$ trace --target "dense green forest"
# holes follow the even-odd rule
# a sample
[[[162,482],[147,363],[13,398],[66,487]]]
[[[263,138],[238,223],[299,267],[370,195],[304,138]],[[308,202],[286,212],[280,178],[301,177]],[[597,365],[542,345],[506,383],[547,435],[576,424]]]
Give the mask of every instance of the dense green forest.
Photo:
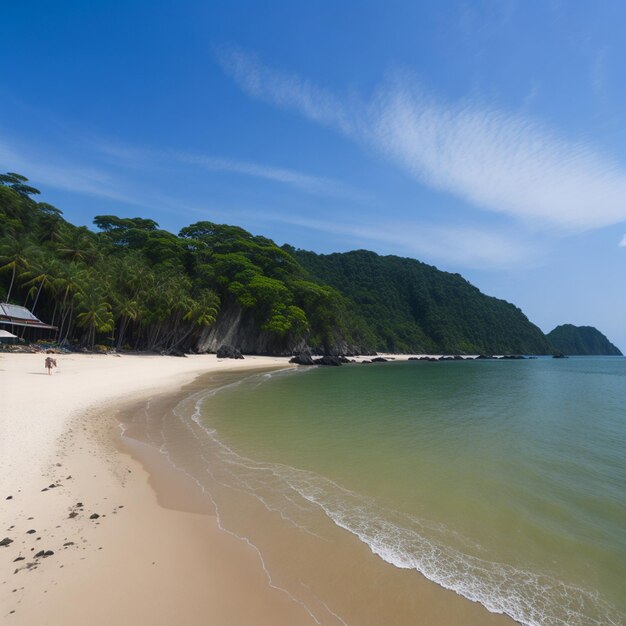
[[[590,326],[577,326],[570,324],[566,324],[555,327],[547,336],[556,349],[564,355],[611,355],[618,356],[622,354],[620,350],[609,341],[607,337],[595,328]]]
[[[339,254],[322,255],[298,250],[289,249],[306,269],[344,294],[376,335],[376,350],[396,352],[496,353],[541,354],[549,353],[553,348],[540,329],[531,323],[519,309],[510,303],[485,295],[459,275],[448,273],[412,259],[380,255],[362,250]]]
[[[154,220],[100,215],[94,219],[95,230],[68,223],[58,208],[36,200],[39,194],[22,175],[11,173],[0,176],[0,300],[27,306],[40,318],[58,328],[49,338],[65,343],[92,347],[99,344],[118,348],[169,351],[213,349],[225,337],[245,337],[246,350],[285,354],[308,347],[321,353],[351,353],[385,350],[394,352],[543,353],[552,351],[548,340],[514,305],[484,295],[459,275],[446,273],[417,261],[363,251],[323,256],[276,244],[265,237],[252,235],[241,228],[204,221],[183,228],[178,235],[162,230]],[[241,333],[231,332],[236,324]]]
[[[271,335],[274,351],[285,352],[305,339],[323,351],[342,338],[358,346],[370,340],[362,322],[352,318],[341,295],[336,290],[312,280],[292,256],[264,237],[254,236],[239,227],[200,222],[182,229],[178,236],[160,229],[154,220],[103,215],[93,219],[98,232],[67,223],[59,209],[33,199],[40,193],[22,176],[11,173],[0,176],[0,300],[28,306],[37,316],[58,327],[56,341],[93,346],[96,342],[119,347],[167,351],[195,348],[203,331],[214,324],[221,310],[238,307],[245,312],[244,318],[252,318],[258,331]]]

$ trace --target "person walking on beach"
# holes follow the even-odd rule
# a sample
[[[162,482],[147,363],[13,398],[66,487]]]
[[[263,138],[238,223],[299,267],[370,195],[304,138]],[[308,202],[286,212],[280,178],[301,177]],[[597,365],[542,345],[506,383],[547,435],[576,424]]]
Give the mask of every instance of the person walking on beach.
[[[52,368],[57,366],[56,359],[53,358],[49,356],[45,358],[45,367],[48,371],[49,376],[51,373]]]

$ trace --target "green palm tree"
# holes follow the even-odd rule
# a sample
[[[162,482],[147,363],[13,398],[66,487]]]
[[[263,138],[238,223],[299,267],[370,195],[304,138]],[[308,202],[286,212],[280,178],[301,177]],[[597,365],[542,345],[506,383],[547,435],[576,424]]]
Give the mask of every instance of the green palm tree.
[[[53,315],[53,324],[56,317],[57,304],[60,312],[60,321],[58,327],[57,341],[66,340],[69,336],[72,324],[76,298],[83,290],[86,277],[86,269],[75,262],[59,264],[59,270],[55,278],[52,283],[52,291],[56,294],[55,311]]]
[[[110,304],[103,299],[100,293],[94,289],[90,289],[78,295],[77,299],[79,310],[76,320],[77,326],[87,329],[88,335],[88,342],[92,350],[94,349],[96,333],[112,331],[115,324]]]
[[[23,286],[29,288],[27,298],[35,298],[31,310],[34,313],[40,297],[42,290],[50,290],[52,286],[58,271],[58,261],[50,254],[39,254],[33,261],[31,267],[20,274],[18,278],[25,279]]]
[[[129,298],[125,298],[116,306],[116,316],[120,318],[120,325],[117,344],[118,350],[123,344],[124,338],[128,325],[131,321],[136,321],[140,316],[142,310],[137,301]]]
[[[8,237],[6,241],[0,245],[0,272],[11,271],[11,279],[6,299],[9,302],[18,271],[23,270],[29,267],[29,257],[28,259],[29,246],[27,241],[12,237]]]
[[[99,258],[99,252],[94,240],[94,235],[85,227],[74,227],[66,230],[61,236],[61,240],[57,248],[58,255],[73,262],[93,263]]]

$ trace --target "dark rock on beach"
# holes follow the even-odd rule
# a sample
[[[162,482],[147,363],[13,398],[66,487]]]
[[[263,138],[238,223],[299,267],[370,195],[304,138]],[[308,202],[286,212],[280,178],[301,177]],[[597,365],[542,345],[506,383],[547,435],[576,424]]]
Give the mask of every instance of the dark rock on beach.
[[[388,359],[387,359],[383,357],[374,357],[376,358],[372,358],[371,361],[372,363],[383,362],[388,362]]]
[[[94,520],[99,518],[100,516],[100,515],[96,513],[92,513],[94,514],[91,514],[89,519],[90,519]]]
[[[218,358],[242,359],[244,358],[240,351],[232,346],[224,344],[218,348],[217,353],[216,352]]]
[[[162,354],[166,356],[183,357],[187,357],[187,356],[184,351],[183,351],[179,349],[175,348],[164,352]]]
[[[309,366],[315,365],[312,355],[308,352],[303,352],[293,356],[289,362],[300,365]]]
[[[343,362],[347,361],[346,357],[332,356],[327,355],[320,358],[314,360],[314,364],[318,365],[331,366],[341,366]]]
[[[13,540],[7,537],[6,537],[0,541],[0,547],[5,547],[13,543]]]

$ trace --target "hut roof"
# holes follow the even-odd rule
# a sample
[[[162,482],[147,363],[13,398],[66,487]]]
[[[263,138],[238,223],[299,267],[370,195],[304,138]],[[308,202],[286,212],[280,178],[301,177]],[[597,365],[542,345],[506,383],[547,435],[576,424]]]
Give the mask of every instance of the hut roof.
[[[40,320],[29,310],[25,307],[6,303],[0,303],[0,324],[15,326],[32,327],[36,328],[53,330],[57,328],[46,324]]]
[[[17,336],[5,330],[0,329],[0,338],[17,338]]]

